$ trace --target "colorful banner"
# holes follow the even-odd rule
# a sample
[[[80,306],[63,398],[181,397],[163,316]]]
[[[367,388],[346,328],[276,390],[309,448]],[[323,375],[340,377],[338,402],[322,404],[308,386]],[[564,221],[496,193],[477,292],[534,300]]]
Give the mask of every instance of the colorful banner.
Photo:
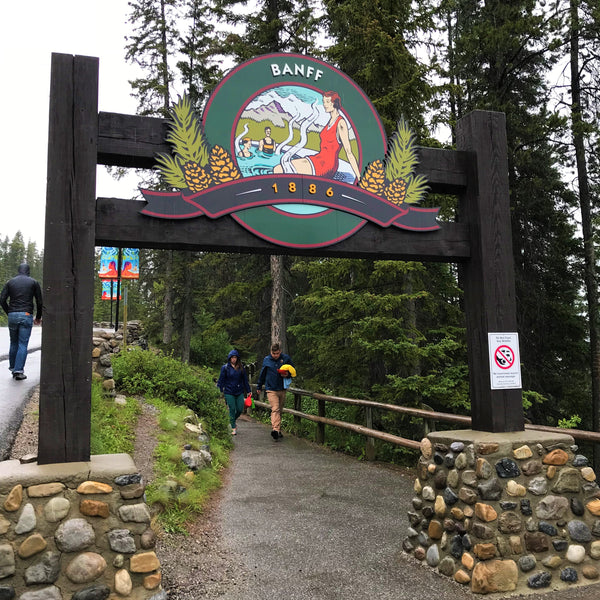
[[[101,300],[117,300],[117,290],[118,286],[117,284],[117,280],[108,280],[104,279],[102,282],[102,291]],[[122,300],[122,296],[119,294],[119,300]]]
[[[118,277],[118,248],[114,247],[102,247],[100,266],[99,272],[98,274],[100,278],[115,279]]]
[[[122,251],[122,257],[121,278],[126,279],[139,279],[139,249],[135,248],[124,248]]]
[[[119,275],[118,270],[119,248],[113,247],[102,247],[99,275],[100,279],[117,279]],[[121,252],[121,271],[120,275],[122,279],[139,279],[139,249],[133,248],[124,248]]]

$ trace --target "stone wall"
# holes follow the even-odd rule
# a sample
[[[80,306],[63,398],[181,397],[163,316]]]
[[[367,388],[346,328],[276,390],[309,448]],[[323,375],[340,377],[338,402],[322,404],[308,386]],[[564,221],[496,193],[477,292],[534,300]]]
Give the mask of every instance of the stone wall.
[[[542,588],[562,589],[570,586],[596,584],[600,576],[600,490],[587,458],[579,454],[571,436],[531,431],[499,434],[470,431],[433,432],[421,441],[421,454],[409,518],[410,527],[403,545],[404,550],[430,567],[466,586],[476,593],[511,592],[529,593]]]
[[[110,395],[115,395],[115,383],[113,378],[112,361],[112,356],[119,353],[122,350],[124,338],[124,333],[122,328],[115,332],[109,323],[94,323],[92,358],[92,377],[102,380],[102,384],[106,393]],[[127,325],[127,345],[132,346],[139,346],[143,348],[147,348],[147,344],[141,323],[138,321],[130,321]]]
[[[0,600],[15,598],[22,600],[100,600],[121,598],[165,600],[167,596],[161,588],[160,564],[154,550],[155,536],[150,526],[150,512],[144,500],[144,484],[129,454],[93,456],[89,462],[68,463],[48,465],[22,464],[17,460],[0,462]]]

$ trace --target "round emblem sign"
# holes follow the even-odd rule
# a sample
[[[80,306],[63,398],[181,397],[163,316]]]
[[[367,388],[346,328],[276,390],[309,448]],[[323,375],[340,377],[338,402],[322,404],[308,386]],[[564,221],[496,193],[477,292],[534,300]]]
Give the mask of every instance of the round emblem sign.
[[[375,109],[365,94],[348,76],[325,62],[302,55],[279,53],[258,57],[235,68],[222,80],[209,99],[203,113],[203,130],[209,144],[222,146],[233,157],[243,178],[256,178],[257,186],[245,185],[242,194],[267,193],[273,204],[245,208],[231,214],[237,222],[263,239],[288,247],[307,248],[326,246],[344,239],[358,231],[367,222],[359,215],[327,207],[329,198],[339,194],[339,188],[352,189],[366,165],[385,156],[386,138],[384,129]]]

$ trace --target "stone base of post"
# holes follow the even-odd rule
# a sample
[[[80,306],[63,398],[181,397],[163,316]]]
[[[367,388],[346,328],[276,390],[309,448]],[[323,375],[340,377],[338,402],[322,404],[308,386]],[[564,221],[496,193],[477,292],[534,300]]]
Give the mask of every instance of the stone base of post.
[[[144,499],[145,485],[130,456],[126,454],[92,456],[90,461],[40,465],[36,463],[22,464],[18,460],[0,461],[0,598],[44,598],[50,600],[126,597],[138,599],[166,600],[166,592],[161,589],[161,575],[159,561],[154,551],[155,535],[150,527],[151,515]]]
[[[432,433],[422,440],[409,522],[408,536],[403,543],[404,551],[478,593],[504,593],[527,594],[543,588],[562,589],[573,586],[600,583],[600,488],[587,458],[579,454],[572,437],[567,434],[527,431],[508,433],[493,433],[464,430]]]

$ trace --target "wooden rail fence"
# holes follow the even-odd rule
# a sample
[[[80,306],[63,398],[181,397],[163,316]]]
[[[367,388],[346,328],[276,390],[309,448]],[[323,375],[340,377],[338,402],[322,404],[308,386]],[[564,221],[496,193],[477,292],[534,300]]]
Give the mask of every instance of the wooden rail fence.
[[[471,417],[422,409],[394,405],[365,400],[332,396],[295,388],[289,388],[287,392],[293,394],[294,400],[294,408],[284,408],[282,412],[293,415],[295,423],[299,424],[302,418],[317,423],[316,438],[317,443],[323,444],[325,440],[325,424],[366,436],[366,460],[375,460],[375,439],[416,450],[420,449],[420,442],[373,429],[373,410],[380,410],[398,413],[421,418],[431,421],[443,421],[470,428],[472,421]],[[326,402],[365,407],[365,421],[364,425],[333,419],[326,417]],[[525,424],[525,429],[551,432],[556,433],[567,433],[577,440],[600,444],[600,433],[575,429],[564,429],[531,424]],[[302,397],[308,397],[317,400],[317,415],[309,414],[302,412]],[[255,399],[255,405],[260,408],[270,410],[269,404]]]

